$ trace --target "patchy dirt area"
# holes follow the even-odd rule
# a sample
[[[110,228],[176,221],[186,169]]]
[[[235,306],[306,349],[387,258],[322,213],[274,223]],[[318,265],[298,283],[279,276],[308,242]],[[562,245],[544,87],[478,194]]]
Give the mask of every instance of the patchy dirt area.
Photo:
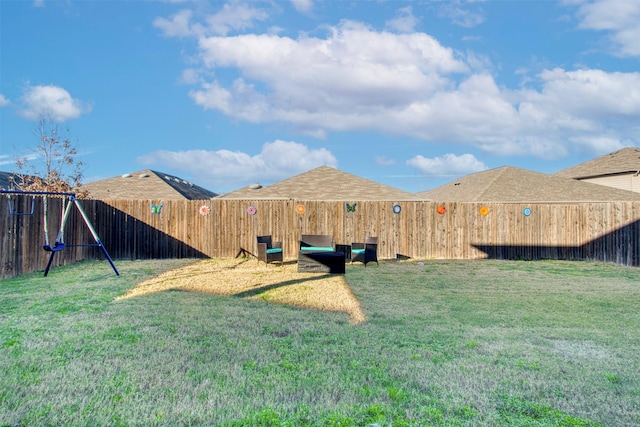
[[[138,284],[117,300],[142,296],[153,293],[174,289],[220,295],[237,296],[311,309],[346,313],[354,324],[365,322],[365,317],[359,302],[352,293],[343,275],[335,275],[320,273],[298,273],[296,263],[274,264],[267,265],[254,259],[206,259],[184,267],[168,271]]]

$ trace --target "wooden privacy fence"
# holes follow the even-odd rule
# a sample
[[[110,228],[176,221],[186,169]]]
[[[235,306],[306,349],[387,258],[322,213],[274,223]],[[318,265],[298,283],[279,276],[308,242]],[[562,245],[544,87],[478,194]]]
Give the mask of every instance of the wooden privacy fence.
[[[7,196],[3,195],[0,198],[0,258],[2,267],[1,278],[6,278],[33,271],[45,269],[51,253],[42,249],[46,242],[44,220],[47,219],[49,243],[53,246],[61,226],[63,205],[70,202],[68,198],[47,196],[47,215],[44,214],[44,200],[42,196],[11,195]],[[52,266],[54,267],[96,257],[103,257],[100,247],[84,245],[96,244],[91,232],[76,209],[71,209],[65,226],[64,241],[67,245],[65,249],[56,254]],[[83,206],[88,216],[93,220],[98,205],[93,202],[88,203],[84,201]]]
[[[142,259],[232,257],[245,253],[255,254],[257,235],[272,235],[275,241],[283,241],[285,261],[296,259],[300,234],[331,234],[338,245],[363,241],[366,236],[378,236],[378,254],[380,258],[395,258],[399,256],[428,259],[474,259],[481,258],[516,259],[588,259],[640,267],[640,202],[579,203],[555,204],[437,203],[425,201],[390,202],[382,201],[353,201],[348,204],[356,209],[348,210],[345,202],[288,200],[211,200],[202,201],[156,201],[144,200],[80,201],[113,259]],[[8,198],[1,198],[0,203],[1,246],[4,278],[44,268],[49,255],[42,250],[42,202],[37,197],[35,212],[30,216],[11,216],[8,212]],[[72,217],[67,221],[65,242],[91,242],[91,237],[80,218]],[[80,259],[102,257],[101,252],[91,248],[64,250],[58,263],[74,262]],[[59,208],[49,202],[49,230],[58,230],[54,222],[59,221]],[[31,202],[21,200],[24,209]]]

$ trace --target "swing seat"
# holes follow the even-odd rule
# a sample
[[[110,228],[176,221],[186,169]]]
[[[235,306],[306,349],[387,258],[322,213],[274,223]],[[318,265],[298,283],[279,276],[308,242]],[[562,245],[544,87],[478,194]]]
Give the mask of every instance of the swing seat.
[[[54,246],[52,247],[49,245],[44,245],[43,248],[45,251],[54,252],[60,251],[64,249],[65,249],[65,243],[61,242],[55,242]]]

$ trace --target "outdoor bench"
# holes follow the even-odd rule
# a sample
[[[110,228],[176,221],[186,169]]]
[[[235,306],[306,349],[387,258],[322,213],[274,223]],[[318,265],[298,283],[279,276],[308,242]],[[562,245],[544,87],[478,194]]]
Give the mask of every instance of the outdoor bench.
[[[338,274],[345,274],[345,257],[344,252],[335,252],[335,244],[331,235],[302,235],[299,242],[298,261],[298,272],[322,272]]]

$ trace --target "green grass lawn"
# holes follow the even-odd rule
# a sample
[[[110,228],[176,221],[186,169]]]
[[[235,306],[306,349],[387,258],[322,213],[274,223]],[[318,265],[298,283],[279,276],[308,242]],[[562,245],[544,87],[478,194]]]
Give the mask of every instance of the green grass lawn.
[[[552,261],[390,261],[367,265],[347,265],[346,281],[365,312],[366,322],[354,325],[345,314],[304,309],[241,296],[222,296],[174,290],[114,301],[135,285],[161,272],[193,262],[189,260],[117,261],[120,277],[115,276],[106,262],[86,262],[53,269],[46,278],[39,272],[0,282],[0,426],[80,425],[145,426],[162,425],[289,426],[640,426],[640,269],[599,263]]]

